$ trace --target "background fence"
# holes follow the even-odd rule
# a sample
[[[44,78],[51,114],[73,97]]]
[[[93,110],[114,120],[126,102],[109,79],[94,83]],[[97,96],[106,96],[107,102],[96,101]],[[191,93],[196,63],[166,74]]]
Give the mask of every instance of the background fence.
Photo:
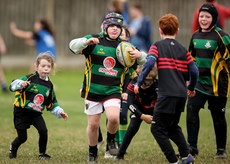
[[[58,56],[68,58],[70,53],[68,46],[70,40],[74,38],[83,36],[89,34],[97,33],[100,29],[100,24],[105,13],[108,12],[107,7],[108,0],[0,0],[0,31],[7,45],[8,51],[7,56],[25,56],[35,54],[35,49],[24,44],[24,41],[15,37],[10,33],[9,24],[11,21],[15,21],[18,27],[18,28],[26,30],[33,30],[33,25],[36,20],[40,18],[46,18],[53,23],[56,34],[56,41],[58,52]],[[202,4],[205,0],[127,0],[129,5],[135,2],[140,2],[143,6],[144,12],[150,19],[153,25],[154,30],[152,38],[155,41],[160,39],[157,22],[160,17],[167,13],[173,13],[178,17],[180,30],[177,39],[187,48],[191,35],[191,24],[194,10]],[[218,0],[218,3],[222,4],[230,8],[230,0]],[[228,20],[224,30],[230,34],[230,20]]]

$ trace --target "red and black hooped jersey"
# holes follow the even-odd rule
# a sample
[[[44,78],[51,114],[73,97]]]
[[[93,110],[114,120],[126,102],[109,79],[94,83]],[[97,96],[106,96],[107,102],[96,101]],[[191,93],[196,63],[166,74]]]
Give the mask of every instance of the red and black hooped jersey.
[[[184,47],[174,39],[167,39],[169,38],[159,41],[152,45],[148,53],[148,57],[153,57],[156,59],[158,71],[158,77],[159,81],[158,85],[159,89],[159,94],[168,96],[185,97],[187,96],[187,90],[186,81],[188,81],[189,80],[188,65],[193,62],[193,59],[192,59],[190,54],[186,48]]]

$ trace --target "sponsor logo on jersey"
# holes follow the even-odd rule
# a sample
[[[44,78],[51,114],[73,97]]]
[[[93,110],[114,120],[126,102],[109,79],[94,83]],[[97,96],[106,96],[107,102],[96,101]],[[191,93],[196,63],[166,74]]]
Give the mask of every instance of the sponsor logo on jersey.
[[[104,48],[100,48],[99,51],[96,52],[99,54],[105,54],[105,53],[103,49]]]
[[[103,62],[103,64],[105,68],[99,68],[99,72],[105,73],[106,75],[117,76],[118,71],[117,71],[113,69],[116,63],[116,60],[112,57],[106,57]]]
[[[31,89],[33,91],[37,92],[38,91],[37,86],[34,85]]]
[[[34,98],[33,103],[31,102],[27,105],[37,111],[41,112],[42,108],[43,110],[42,106],[41,106],[44,101],[44,96],[41,94],[37,94]]]

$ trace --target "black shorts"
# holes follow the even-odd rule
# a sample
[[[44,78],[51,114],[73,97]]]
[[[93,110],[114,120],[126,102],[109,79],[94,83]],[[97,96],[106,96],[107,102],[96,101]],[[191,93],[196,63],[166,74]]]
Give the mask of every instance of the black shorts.
[[[193,107],[193,108],[197,109],[204,108],[205,103],[208,102],[208,109],[214,111],[214,110],[218,112],[222,112],[223,109],[225,109],[227,101],[227,98],[225,97],[219,97],[208,95],[205,94],[198,91],[196,91],[196,95],[194,97],[190,98],[188,98],[188,105],[192,105]]]
[[[38,118],[39,117],[43,117],[40,115],[42,114],[31,110],[17,107],[14,107],[14,124],[16,129],[26,129],[30,128],[30,125],[32,125],[34,120]]]
[[[154,111],[161,113],[165,113],[172,114],[179,112],[183,112],[184,110],[187,97],[177,97],[165,96],[161,96],[157,98],[157,100]]]

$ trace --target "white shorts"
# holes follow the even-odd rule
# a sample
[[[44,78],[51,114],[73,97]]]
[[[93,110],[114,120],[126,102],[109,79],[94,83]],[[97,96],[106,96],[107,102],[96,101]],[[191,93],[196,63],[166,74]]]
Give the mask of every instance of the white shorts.
[[[103,109],[111,106],[114,106],[120,108],[121,104],[121,100],[116,98],[112,98],[114,99],[109,99],[103,102],[98,102],[87,100],[85,100],[85,113],[88,115],[95,115],[103,112],[105,110]]]

